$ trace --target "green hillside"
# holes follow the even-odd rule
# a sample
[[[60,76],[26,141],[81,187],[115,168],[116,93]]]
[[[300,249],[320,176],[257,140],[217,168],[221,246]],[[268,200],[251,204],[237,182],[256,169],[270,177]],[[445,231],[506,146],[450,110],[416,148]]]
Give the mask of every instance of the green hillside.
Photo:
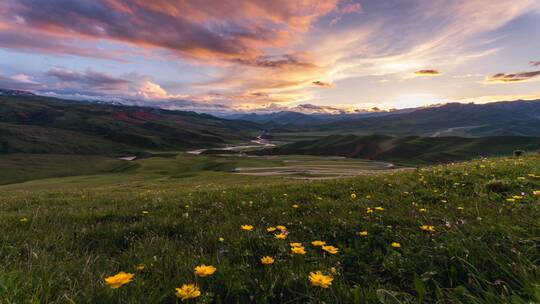
[[[165,150],[178,150],[221,145],[230,142],[244,141],[253,137],[259,130],[257,124],[221,119],[208,115],[189,112],[171,111],[157,109],[70,101],[34,96],[0,96],[0,153],[112,154],[123,152],[131,152],[144,149]]]
[[[286,144],[282,146],[254,152],[258,154],[275,155],[306,155],[339,156],[380,160],[409,164],[421,164],[440,163],[464,160],[480,157],[500,155],[511,155],[513,151],[519,149],[527,151],[535,151],[540,149],[540,138],[536,137],[504,136],[476,138],[450,137],[421,137],[415,136],[397,137],[385,135],[357,136],[353,135],[332,135],[323,138]]]
[[[540,100],[528,101],[497,102],[485,104],[469,104],[451,103],[440,106],[417,109],[403,113],[391,113],[387,115],[374,117],[352,117],[343,118],[333,122],[315,123],[300,126],[292,125],[277,127],[273,129],[273,133],[289,133],[293,132],[306,134],[320,132],[370,135],[371,134],[390,134],[400,136],[416,135],[421,136],[457,136],[474,137],[497,136],[523,136],[540,137]]]
[[[174,290],[185,284],[196,284],[201,294],[185,303],[479,303],[540,303],[538,267],[540,224],[540,160],[537,154],[520,158],[497,158],[457,164],[422,168],[414,171],[373,175],[329,181],[302,181],[247,177],[223,172],[218,175],[207,174],[197,179],[175,179],[159,173],[165,168],[188,168],[192,159],[158,158],[149,159],[142,167],[127,170],[152,172],[126,182],[125,177],[110,174],[52,179],[46,187],[39,188],[40,181],[1,187],[0,206],[0,298],[3,303],[179,303]],[[109,288],[104,279],[122,271],[133,274],[132,281],[116,289]],[[203,278],[194,274],[194,268],[200,264],[212,265],[218,270]],[[265,265],[260,262],[263,256],[273,257],[274,263]],[[322,247],[313,241],[322,241],[331,247]],[[252,225],[251,231],[242,229],[241,225]]]

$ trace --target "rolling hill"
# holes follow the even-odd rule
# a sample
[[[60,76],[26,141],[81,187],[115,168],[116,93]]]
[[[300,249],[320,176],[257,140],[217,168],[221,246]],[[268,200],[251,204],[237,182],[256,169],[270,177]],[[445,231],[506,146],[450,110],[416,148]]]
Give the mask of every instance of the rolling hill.
[[[421,137],[415,136],[397,137],[385,135],[358,136],[352,135],[332,135],[321,139],[291,143],[278,147],[257,151],[253,153],[268,155],[308,155],[331,156],[342,156],[346,157],[388,161],[406,164],[422,164],[441,163],[471,159],[482,156],[509,155],[516,149],[529,150],[540,150],[540,138],[532,137],[503,136],[478,138],[448,137]]]
[[[153,150],[179,150],[220,145],[225,143],[243,141],[251,138],[261,130],[258,125],[250,122],[226,120],[205,114],[198,114],[193,112],[171,111],[158,109],[61,100],[32,95],[12,93],[0,95],[0,153],[51,153],[104,154],[138,151],[142,149]]]
[[[394,113],[372,117],[360,117],[352,119],[337,119],[333,121],[299,125],[291,124],[277,127],[271,130],[275,132],[325,132],[330,133],[381,134],[431,136],[461,136],[472,137],[495,136],[540,136],[540,100],[533,101],[522,101],[500,102],[485,104],[472,104],[451,103],[436,107],[420,108],[414,111]]]

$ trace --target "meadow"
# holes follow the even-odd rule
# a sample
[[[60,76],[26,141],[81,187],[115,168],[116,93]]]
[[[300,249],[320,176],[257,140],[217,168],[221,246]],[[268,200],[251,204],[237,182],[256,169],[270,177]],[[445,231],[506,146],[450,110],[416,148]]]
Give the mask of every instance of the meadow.
[[[255,177],[229,173],[230,161],[203,156],[206,161],[198,163],[192,158],[155,158],[118,172],[100,172],[78,177],[59,177],[0,186],[0,303],[471,303],[540,303],[540,156],[531,154],[522,157],[490,158],[461,163],[426,167],[407,172],[395,172],[324,181],[287,179],[282,177]],[[128,275],[110,278],[122,271]],[[270,160],[257,164],[267,167]],[[195,268],[204,264],[212,267]]]

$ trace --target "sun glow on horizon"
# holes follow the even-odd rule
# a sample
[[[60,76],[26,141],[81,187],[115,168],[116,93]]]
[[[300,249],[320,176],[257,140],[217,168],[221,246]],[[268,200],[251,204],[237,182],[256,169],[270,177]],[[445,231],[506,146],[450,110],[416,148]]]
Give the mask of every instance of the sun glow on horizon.
[[[91,7],[80,2],[58,0],[56,6],[40,0],[4,0],[0,5],[0,87],[25,90],[66,98],[138,101],[165,103],[167,107],[198,109],[205,112],[297,108],[301,105],[304,111],[347,112],[375,108],[404,108],[448,101],[475,100],[482,102],[498,101],[494,96],[538,96],[540,32],[532,30],[540,27],[540,2],[533,0],[498,1],[484,0],[441,1],[431,5],[422,0],[413,0],[405,4],[388,1],[346,0],[267,1],[241,0],[231,2],[162,0],[154,4],[132,0],[117,0],[97,2]]]

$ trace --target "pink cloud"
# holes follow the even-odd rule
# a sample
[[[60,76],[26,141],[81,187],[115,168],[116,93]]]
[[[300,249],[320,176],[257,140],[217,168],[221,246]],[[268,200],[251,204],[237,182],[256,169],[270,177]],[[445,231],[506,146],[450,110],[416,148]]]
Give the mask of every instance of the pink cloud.
[[[363,11],[362,7],[360,3],[349,3],[343,6],[344,7],[339,8],[339,12],[343,14],[358,13],[362,13]]]
[[[189,1],[161,0],[148,1],[144,0],[107,0],[85,1],[59,0],[6,0],[0,10],[0,22],[3,35],[12,37],[0,37],[0,44],[4,47],[32,49],[36,51],[42,51],[85,55],[83,51],[68,39],[103,39],[130,44],[145,48],[162,48],[181,56],[188,57],[224,60],[253,60],[264,55],[263,48],[283,46],[289,43],[293,37],[304,32],[320,17],[336,9],[339,0],[309,0],[299,1],[277,0],[273,1],[259,0],[229,0],[215,1],[211,0]],[[48,37],[48,43],[40,41],[32,44],[32,40],[13,36],[33,30]]]

